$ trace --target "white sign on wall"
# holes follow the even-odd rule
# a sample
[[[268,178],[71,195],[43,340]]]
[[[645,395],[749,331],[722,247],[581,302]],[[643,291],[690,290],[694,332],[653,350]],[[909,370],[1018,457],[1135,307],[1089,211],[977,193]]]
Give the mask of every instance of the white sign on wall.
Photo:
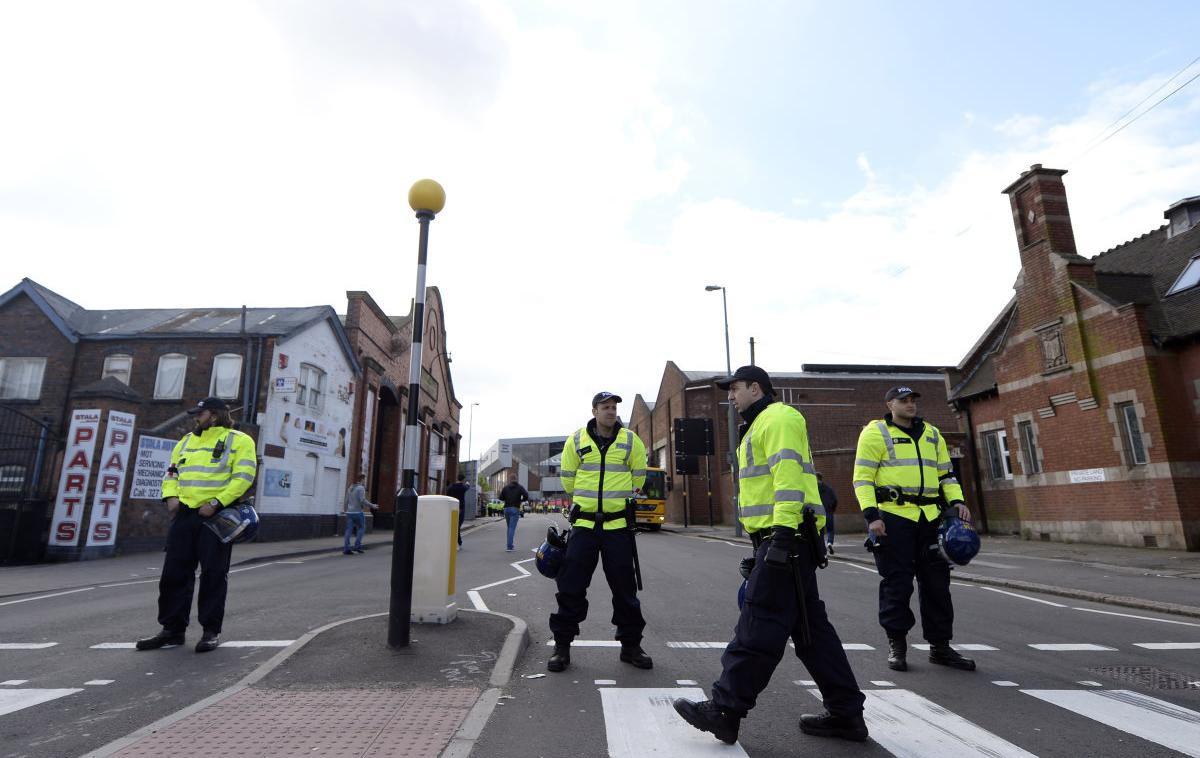
[[[153,437],[143,435],[139,439],[136,457],[134,461],[133,480],[129,497],[135,499],[161,500],[161,486],[170,462],[171,454],[178,440]]]
[[[434,454],[429,456],[430,470],[435,471],[441,471],[445,470],[446,464],[446,456],[443,454]]]
[[[89,531],[86,546],[106,546],[115,544],[120,508],[128,467],[131,444],[136,416],[116,411],[109,411],[104,446],[97,475],[98,480],[93,499]]]
[[[78,542],[80,533],[79,526],[89,482],[101,413],[98,409],[73,411],[69,430],[67,447],[65,451],[48,543],[52,546],[75,546]]]
[[[1103,468],[1075,470],[1069,471],[1070,479],[1071,483],[1089,483],[1102,482],[1106,481],[1105,472]]]
[[[297,377],[278,377],[274,379],[274,391],[277,393],[295,393],[297,390]]]

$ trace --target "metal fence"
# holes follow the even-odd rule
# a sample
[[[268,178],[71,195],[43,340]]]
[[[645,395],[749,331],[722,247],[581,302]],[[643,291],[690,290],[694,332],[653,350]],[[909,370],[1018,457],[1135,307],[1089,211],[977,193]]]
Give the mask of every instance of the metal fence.
[[[0,564],[39,561],[45,548],[44,533],[49,515],[52,468],[55,456],[61,445],[60,437],[51,429],[49,418],[37,419],[12,406],[0,404]]]

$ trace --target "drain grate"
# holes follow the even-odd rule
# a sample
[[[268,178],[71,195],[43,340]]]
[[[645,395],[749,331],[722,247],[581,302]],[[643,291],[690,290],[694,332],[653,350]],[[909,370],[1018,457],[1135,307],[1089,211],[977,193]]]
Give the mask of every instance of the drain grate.
[[[1149,666],[1106,666],[1087,669],[1091,673],[1108,677],[1124,683],[1140,685],[1147,688],[1157,690],[1190,689],[1200,688],[1200,676],[1181,673]]]

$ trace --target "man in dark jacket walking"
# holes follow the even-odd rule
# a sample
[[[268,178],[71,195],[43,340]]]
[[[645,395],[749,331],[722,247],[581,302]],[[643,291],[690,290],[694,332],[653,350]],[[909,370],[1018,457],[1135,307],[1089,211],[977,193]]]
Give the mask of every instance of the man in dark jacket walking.
[[[510,478],[508,483],[501,491],[499,495],[504,504],[504,514],[507,526],[507,545],[506,550],[510,552],[514,551],[514,539],[518,521],[521,516],[521,504],[530,499],[527,490],[517,482],[517,477],[514,473]]]
[[[461,530],[465,512],[465,503],[466,495],[471,488],[465,482],[465,474],[459,474],[456,482],[450,485],[447,489],[446,494],[457,499],[459,504],[458,531],[457,542],[460,549],[462,545]]]

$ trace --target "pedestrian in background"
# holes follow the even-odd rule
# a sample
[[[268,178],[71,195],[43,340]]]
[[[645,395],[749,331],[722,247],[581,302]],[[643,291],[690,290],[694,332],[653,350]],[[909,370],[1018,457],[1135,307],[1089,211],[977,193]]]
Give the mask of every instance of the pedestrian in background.
[[[457,499],[459,504],[458,529],[457,544],[461,548],[462,544],[461,531],[465,513],[465,506],[466,496],[470,488],[465,482],[465,474],[459,474],[456,482],[450,485],[447,489],[446,494]]]
[[[869,733],[862,714],[865,698],[858,686],[841,643],[820,598],[815,574],[818,533],[826,518],[820,500],[804,417],[794,407],[776,401],[768,373],[758,366],[744,366],[717,383],[744,419],[737,451],[739,474],[738,518],[745,527],[756,551],[734,637],[723,653],[721,678],[712,685],[712,700],[697,702],[678,697],[672,706],[688,723],[730,745],[736,742],[740,724],[768,684],[791,639],[797,655],[819,688],[826,713],[801,715],[798,728],[806,734],[864,741]],[[805,527],[805,512],[811,510],[816,520]]]
[[[818,487],[821,502],[825,509],[826,517],[824,535],[829,555],[835,555],[834,543],[835,539],[835,514],[838,503],[836,494],[831,486],[824,482],[822,475],[819,471],[816,475],[818,482]]]
[[[363,554],[362,541],[365,532],[365,514],[364,507],[368,507],[373,511],[378,507],[374,504],[369,502],[367,498],[364,484],[365,476],[360,473],[355,477],[354,484],[348,489],[342,511],[345,518],[344,545],[343,554],[348,555],[355,553]],[[353,530],[355,534],[355,547],[351,550],[350,541]]]
[[[250,436],[235,429],[227,404],[219,398],[209,396],[187,412],[195,418],[193,432],[185,435],[173,448],[168,470],[162,484],[162,497],[171,518],[162,573],[159,584],[158,621],[162,628],[156,635],[137,640],[135,649],[146,650],[183,645],[190,616],[197,564],[200,568],[200,583],[197,601],[197,618],[204,631],[194,650],[199,653],[212,651],[218,647],[225,608],[232,543],[222,543],[214,530],[205,527],[205,522],[223,508],[238,503],[253,484],[257,471],[256,444]]]
[[[512,474],[507,485],[501,490],[499,496],[504,506],[503,511],[506,522],[507,545],[506,550],[510,552],[514,551],[514,542],[518,521],[521,517],[521,504],[529,499],[528,492],[517,481],[517,476]]]
[[[592,420],[566,440],[561,458],[560,475],[565,492],[573,498],[569,517],[572,527],[562,567],[556,577],[558,609],[548,618],[555,649],[546,666],[552,672],[564,671],[570,663],[570,646],[587,614],[588,604],[586,593],[598,562],[602,561],[604,574],[611,590],[615,636],[621,645],[620,660],[641,669],[652,669],[653,661],[640,647],[645,623],[637,593],[633,524],[627,522],[627,502],[645,483],[647,462],[644,444],[637,435],[622,426],[616,411],[621,398],[610,392],[600,392],[592,398]]]
[[[875,547],[873,554],[880,578],[878,619],[889,640],[889,669],[906,672],[907,634],[916,623],[910,604],[915,576],[918,591],[923,637],[930,643],[929,662],[972,672],[976,667],[974,660],[962,656],[951,647],[954,616],[950,590],[950,565],[936,553],[942,501],[964,521],[971,518],[956,478],[943,434],[917,414],[919,393],[904,386],[888,389],[884,399],[889,412],[866,425],[860,433],[855,457],[854,490]]]

